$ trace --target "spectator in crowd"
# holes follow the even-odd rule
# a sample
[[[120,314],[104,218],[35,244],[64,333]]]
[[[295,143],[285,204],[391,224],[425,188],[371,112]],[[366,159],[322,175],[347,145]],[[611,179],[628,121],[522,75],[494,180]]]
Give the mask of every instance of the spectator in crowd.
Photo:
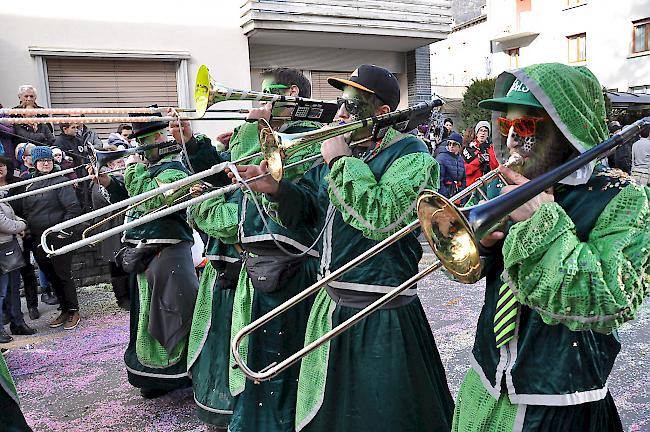
[[[86,148],[83,142],[77,133],[81,125],[72,123],[60,123],[62,133],[58,136],[54,145],[63,150],[65,154],[72,157],[72,166],[75,167],[82,165],[88,157],[85,156]],[[90,189],[87,182],[80,182],[74,186],[78,201],[81,204],[83,211],[91,211],[90,198]]]
[[[23,211],[33,238],[38,240],[46,229],[56,224],[81,215],[81,208],[76,198],[72,187],[66,186],[37,195],[23,198]],[[75,283],[71,274],[71,253],[50,257],[46,255],[42,248],[35,248],[34,255],[39,266],[51,283],[60,301],[61,309],[60,315],[48,325],[53,328],[59,327],[63,325],[66,330],[74,329],[80,321],[79,308]],[[35,176],[45,175],[59,168],[54,166],[52,151],[49,147],[40,146],[32,149],[32,158],[36,170]],[[34,188],[41,188],[66,181],[60,176],[34,183]],[[67,240],[57,237],[49,239],[56,248],[62,245]]]
[[[54,163],[59,166],[61,170],[65,170],[74,167],[73,159],[65,154],[61,148],[55,146],[51,147],[53,153]],[[66,177],[72,180],[78,178],[75,172],[71,173],[66,175]]]
[[[23,255],[26,265],[20,269],[24,285],[26,302],[30,319],[35,320],[41,317],[38,308],[37,284],[35,274],[35,268],[31,263],[31,256],[35,251],[39,244],[38,240],[27,234],[23,240]],[[23,161],[19,171],[19,177],[22,179],[27,179],[31,177],[33,173],[33,168],[31,152],[36,146],[31,143],[21,143],[16,146],[16,159]],[[58,299],[51,293],[51,288],[47,288],[47,285],[41,285],[42,290],[41,301],[46,304],[51,305],[58,304]],[[25,218],[22,205],[22,200],[15,200],[10,203],[19,216]],[[15,188],[11,189],[10,195],[15,195],[25,192],[25,186]]]
[[[630,142],[617,147],[614,153],[613,157],[614,167],[619,169],[629,174],[631,173],[632,167],[632,143]],[[622,126],[619,122],[611,122],[608,128],[610,131],[610,136],[614,135],[622,130]]]
[[[622,128],[621,124],[617,121],[616,120],[609,122],[607,128],[608,126],[609,135],[610,137],[619,132]],[[607,165],[612,168],[616,168],[615,157],[615,153],[611,153],[607,158]]]
[[[121,241],[121,235],[117,234],[106,239],[99,243],[99,251],[102,258],[109,263],[112,287],[118,306],[125,310],[130,311],[129,276],[116,261],[116,256],[119,250],[124,246]],[[106,188],[97,181],[91,186],[91,196],[93,208],[98,209],[111,204],[110,196]],[[110,222],[103,225],[104,231],[124,224],[124,216],[113,218]],[[125,168],[125,159],[116,159],[107,164],[107,170],[121,169]],[[123,180],[123,172],[114,172],[110,175],[122,184]],[[114,151],[118,150],[116,146],[112,145],[108,145],[104,147],[104,151]]]
[[[19,289],[20,289],[20,270],[16,269],[7,273],[0,275],[0,305],[5,304],[11,331],[14,335],[30,335],[37,332],[25,323],[21,309]],[[0,245],[13,241],[14,237],[22,244],[21,237],[27,227],[26,221],[16,215],[12,207],[7,203],[0,203]],[[0,187],[13,182],[13,160],[2,155],[0,159]],[[0,343],[6,343],[11,341],[12,337],[5,332],[4,325],[3,308],[0,306]],[[0,198],[6,197],[10,191],[2,190],[0,194]]]
[[[24,179],[24,178],[28,178],[31,174],[30,170],[33,169],[31,154],[32,149],[36,147],[36,145],[29,143],[19,143],[16,147],[15,152],[17,160],[21,162],[19,169],[19,176]]]
[[[445,118],[443,124],[444,127],[442,137],[442,141],[446,140],[450,136],[453,131],[454,133],[453,126],[453,120],[450,118]]]
[[[0,146],[2,149],[3,154],[13,160],[15,156],[15,148],[14,143],[15,133],[13,125],[6,125],[0,123]],[[4,107],[0,104],[0,110]],[[6,117],[6,115],[0,115],[0,117]],[[13,165],[16,166],[16,164]]]
[[[83,123],[78,124],[77,134],[81,140],[84,147],[91,146],[96,150],[100,150],[104,147],[103,143],[95,131],[89,128]]]
[[[111,133],[108,138],[108,146],[115,146],[115,148],[119,150],[119,146],[123,146],[124,149],[129,148],[134,146],[131,143],[131,138],[130,138],[133,133],[133,127],[129,124],[120,124],[117,129],[117,132]]]
[[[51,126],[47,124],[19,124],[14,126],[14,133],[19,137],[15,137],[14,142],[18,143],[23,142],[30,142],[39,145],[52,145],[55,140]],[[19,104],[13,108],[26,108],[37,109],[42,107],[38,106],[36,102],[37,95],[36,90],[32,85],[21,85],[18,90]]]
[[[440,166],[440,187],[439,192],[443,195],[448,198],[456,194],[460,191],[465,188],[466,184],[465,167],[464,160],[460,154],[460,150],[462,145],[462,136],[456,132],[452,132],[446,141],[443,141],[444,145],[439,146],[440,152],[436,157]]]
[[[466,184],[469,186],[480,177],[498,166],[498,162],[494,153],[493,147],[488,139],[491,129],[490,123],[486,121],[479,121],[474,128],[474,137],[470,143],[463,149],[462,154],[465,164]]]
[[[73,162],[73,166],[80,166],[83,162],[83,155],[85,152],[84,144],[77,132],[81,125],[73,123],[60,123],[61,133],[56,139],[53,145],[64,151],[68,155],[72,157]]]
[[[646,130],[645,134],[642,134],[639,140],[634,143],[632,147],[632,161],[631,174],[634,179],[641,184],[647,186],[650,182],[650,132]]]

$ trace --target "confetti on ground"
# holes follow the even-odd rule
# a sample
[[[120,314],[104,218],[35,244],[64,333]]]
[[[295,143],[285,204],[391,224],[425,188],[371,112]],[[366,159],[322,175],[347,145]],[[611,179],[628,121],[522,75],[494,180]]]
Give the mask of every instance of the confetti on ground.
[[[128,313],[117,308],[111,291],[105,286],[80,289],[82,320],[78,328],[72,331],[48,328],[47,323],[57,315],[56,306],[41,306],[42,319],[27,322],[39,330],[35,336],[16,337],[6,358],[17,385],[23,410],[28,422],[36,432],[79,431],[108,432],[122,431],[163,432],[202,432],[210,430],[196,418],[191,389],[178,390],[155,400],[142,399],[137,390],[128,384],[122,358],[128,339]],[[451,281],[439,272],[420,283],[420,296],[434,333],[447,375],[451,392],[455,397],[468,366],[468,358],[473,342],[476,322],[483,300],[484,284],[462,285]],[[645,355],[650,349],[650,306],[646,305],[639,314],[638,319],[625,325],[620,332],[623,347],[608,383],[618,407],[626,431],[650,431],[650,356]]]

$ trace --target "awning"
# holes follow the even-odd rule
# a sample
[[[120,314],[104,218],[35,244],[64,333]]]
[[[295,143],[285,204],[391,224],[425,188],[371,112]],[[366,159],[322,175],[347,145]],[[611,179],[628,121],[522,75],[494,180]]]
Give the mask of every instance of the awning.
[[[515,34],[509,34],[495,38],[490,41],[491,53],[503,52],[511,49],[523,47],[530,45],[535,38],[539,35],[539,33],[529,32],[520,32]]]
[[[630,108],[639,109],[650,108],[650,94],[638,93],[607,91],[606,94],[612,104],[612,107],[619,108]]]

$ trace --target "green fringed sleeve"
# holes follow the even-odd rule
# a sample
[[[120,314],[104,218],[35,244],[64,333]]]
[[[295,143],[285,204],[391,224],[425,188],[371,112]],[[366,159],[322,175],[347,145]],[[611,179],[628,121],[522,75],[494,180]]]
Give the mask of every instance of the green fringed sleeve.
[[[405,155],[394,161],[378,181],[364,161],[351,157],[342,157],[334,163],[328,179],[329,185],[328,192],[331,202],[341,213],[346,223],[361,231],[365,237],[376,240],[383,240],[415,219],[415,203],[419,192],[425,188],[437,190],[439,186],[439,164],[427,153],[418,152]]]
[[[238,242],[238,235],[239,205],[235,202],[228,202],[223,195],[206,200],[191,208],[191,215],[195,225],[207,234],[212,237],[218,238],[225,243],[232,244]]]
[[[513,288],[518,301],[538,311],[547,324],[562,324],[575,331],[592,330],[604,333],[610,333],[624,322],[633,319],[643,299],[649,293],[650,279],[648,272],[650,249],[650,189],[631,184],[625,187],[607,204],[590,233],[587,242],[582,242],[576,237],[574,223],[557,203],[546,203],[528,220],[513,225],[505,241],[503,249],[505,271],[504,276]]]
[[[144,164],[140,163],[128,165],[124,176],[126,188],[130,196],[134,196],[157,188],[162,185],[170,183],[187,177],[186,173],[182,171],[174,169],[168,169],[164,170],[155,177],[151,177],[147,168]],[[165,202],[165,197],[161,194],[147,201],[138,207],[138,211],[147,211],[162,206]]]

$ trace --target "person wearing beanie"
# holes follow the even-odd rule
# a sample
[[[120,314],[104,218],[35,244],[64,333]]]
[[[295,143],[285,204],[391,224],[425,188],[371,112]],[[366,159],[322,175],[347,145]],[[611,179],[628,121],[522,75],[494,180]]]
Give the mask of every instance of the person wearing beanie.
[[[440,166],[440,187],[439,192],[444,196],[448,198],[456,194],[466,187],[466,180],[464,160],[460,154],[460,150],[462,146],[462,136],[456,132],[452,132],[447,139],[443,141],[443,145],[439,146],[440,150],[436,158]]]
[[[413,285],[362,321],[302,358],[298,383],[295,424],[284,430],[312,432],[347,431],[407,431],[436,432],[450,430],[453,404],[436,344],[418,295],[417,286]],[[416,219],[414,203],[420,191],[426,189],[438,190],[439,166],[420,139],[389,126],[383,136],[374,135],[369,127],[354,130],[350,137],[341,135],[324,141],[320,148],[325,163],[314,166],[298,183],[283,179],[279,183],[269,176],[250,184],[251,188],[265,194],[273,204],[280,222],[289,229],[321,228],[325,221],[323,240],[319,244],[322,274],[330,274]],[[423,252],[416,235],[411,231],[390,246],[322,288],[316,296],[307,325],[305,344],[310,343],[415,275]],[[348,79],[328,78],[329,84],[343,91],[337,118],[345,123],[395,111],[400,101],[400,86],[395,76],[386,69],[373,65],[360,65]],[[238,168],[243,178],[251,178],[266,172],[266,163]],[[348,140],[355,141],[368,138],[363,145],[350,148]]]
[[[22,211],[29,228],[30,236],[24,241],[39,245],[42,233],[48,228],[54,225],[81,215],[82,211],[72,186],[66,186],[22,198]],[[72,252],[49,258],[41,247],[33,247],[32,251],[40,269],[45,273],[47,279],[52,286],[60,302],[61,312],[57,318],[50,322],[50,327],[54,328],[62,326],[67,330],[73,330],[79,323],[80,319],[78,298],[75,284],[71,271]],[[35,168],[34,177],[45,175],[61,169],[54,162],[51,147],[38,146],[31,149],[31,158]],[[46,187],[68,181],[64,176],[57,176],[31,184],[26,187],[27,191]],[[67,239],[50,237],[55,248],[67,242]]]
[[[489,140],[491,129],[490,123],[486,121],[480,121],[475,125],[474,132],[474,137],[470,143],[463,149],[461,154],[465,163],[465,170],[467,187],[471,185],[480,177],[498,166],[498,162],[496,158],[491,144]]]
[[[478,322],[468,371],[458,393],[453,430],[459,432],[519,431],[523,432],[588,431],[623,432],[623,427],[610,391],[610,375],[622,345],[616,331],[626,322],[635,318],[649,292],[647,275],[650,271],[650,189],[636,184],[625,175],[593,161],[572,173],[507,215],[510,222],[508,232],[495,231],[480,239],[485,285],[485,296]],[[502,73],[497,79],[493,98],[479,102],[479,108],[493,110],[493,140],[496,154],[503,162],[516,153],[522,162],[512,167],[499,167],[508,184],[491,190],[505,197],[513,190],[563,165],[608,139],[604,99],[601,85],[589,69],[556,63],[532,65]]]

